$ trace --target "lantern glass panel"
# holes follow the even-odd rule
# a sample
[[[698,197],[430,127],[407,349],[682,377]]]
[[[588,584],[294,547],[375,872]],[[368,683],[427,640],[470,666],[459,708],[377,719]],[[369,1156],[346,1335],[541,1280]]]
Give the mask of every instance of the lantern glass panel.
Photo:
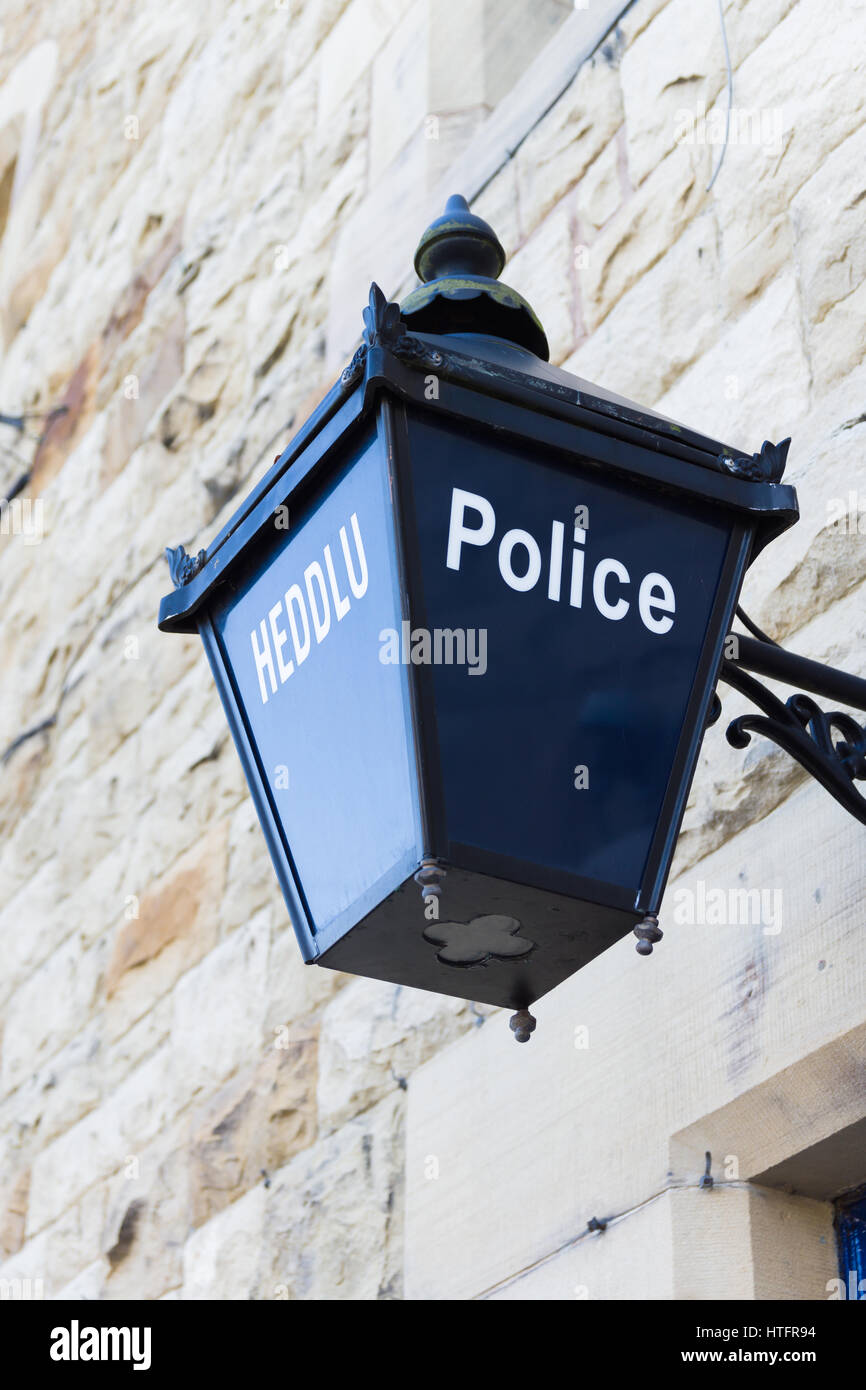
[[[440,662],[432,671],[447,841],[638,892],[662,806],[731,536],[732,521],[725,510],[678,498],[531,444],[523,444],[416,413],[408,428],[425,622],[430,629],[464,632],[472,651],[484,651],[486,666]]]
[[[400,629],[401,617],[394,528],[385,455],[376,435],[368,435],[316,495],[290,510],[287,530],[275,526],[273,542],[214,611],[214,625],[225,665],[245,716],[262,783],[273,806],[314,935],[332,937],[387,895],[414,871],[421,856],[420,816],[406,667],[381,661],[381,630]]]

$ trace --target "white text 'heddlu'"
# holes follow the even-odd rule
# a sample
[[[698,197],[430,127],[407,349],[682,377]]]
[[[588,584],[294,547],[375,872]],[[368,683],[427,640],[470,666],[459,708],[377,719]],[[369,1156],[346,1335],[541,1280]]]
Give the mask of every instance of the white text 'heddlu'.
[[[319,645],[331,631],[332,621],[340,622],[349,611],[353,597],[358,600],[366,593],[368,585],[368,567],[357,515],[352,513],[350,521],[356,556],[351,555],[347,526],[341,526],[339,532],[340,549],[336,562],[329,543],[323,547],[322,561],[314,560],[303,570],[303,589],[299,582],[292,583],[283,596],[251,632],[251,644],[263,704],[276,692],[279,684],[284,684],[311,653],[312,634]]]

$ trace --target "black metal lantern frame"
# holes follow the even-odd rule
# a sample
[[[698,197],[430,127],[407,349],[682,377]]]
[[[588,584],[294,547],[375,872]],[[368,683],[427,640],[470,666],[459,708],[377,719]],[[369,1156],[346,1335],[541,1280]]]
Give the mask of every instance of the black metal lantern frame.
[[[467,983],[440,961],[431,981],[429,944],[423,945],[421,966],[395,958],[386,913],[380,930],[351,934],[330,945],[316,935],[245,716],[208,609],[216,589],[233,584],[249,548],[273,543],[275,511],[284,506],[294,514],[340,460],[353,436],[373,427],[387,452],[391,469],[406,620],[424,625],[424,606],[408,453],[412,418],[436,416],[532,446],[676,496],[725,508],[731,518],[730,541],[668,786],[637,897],[552,869],[523,863],[449,839],[437,745],[436,707],[430,666],[411,667],[414,734],[419,767],[425,852],[418,868],[422,891],[446,884],[447,915],[466,921],[497,905],[520,921],[561,921],[579,898],[593,926],[583,946],[570,939],[566,953],[537,954],[537,964],[516,974],[512,962],[490,952],[472,987],[477,999],[522,1008],[634,927],[646,953],[659,938],[657,916],[741,581],[748,561],[766,542],[797,519],[796,498],[790,487],[738,475],[733,453],[714,441],[624,404],[564,384],[565,374],[548,367],[543,377],[520,370],[526,354],[508,345],[407,331],[399,310],[372,286],[363,344],[333,389],[208,549],[194,558],[171,551],[172,574],[179,587],[162,602],[160,629],[201,634],[305,959],[461,995]],[[430,376],[438,385],[438,399],[430,402]]]
[[[338,381],[206,551],[190,557],[181,546],[167,552],[175,591],[160,604],[160,630],[201,635],[304,958],[307,962],[517,1009],[512,1027],[523,1042],[535,1026],[527,1006],[632,929],[645,956],[661,937],[658,915],[703,734],[720,712],[715,685],[720,676],[750,696],[765,714],[740,718],[729,730],[729,741],[743,747],[753,731],[776,738],[861,820],[866,814],[853,780],[865,776],[863,733],[849,716],[827,715],[801,695],[784,705],[744,672],[747,668],[792,681],[866,708],[866,683],[783,652],[764,638],[740,638],[737,660],[726,659],[725,649],[746,567],[763,547],[798,519],[796,493],[781,482],[789,440],[748,456],[547,365],[544,333],[525,301],[494,280],[505,256],[491,231],[457,198],[423,238],[416,264],[428,282],[400,308],[372,285],[361,345]],[[673,509],[713,512],[727,527],[724,555],[677,737],[674,755],[638,883],[625,886],[455,836],[448,813],[435,668],[424,663],[408,666],[410,716],[406,733],[415,767],[421,834],[417,862],[384,897],[368,896],[349,917],[323,927],[314,918],[212,609],[248,583],[250,560],[276,551],[275,514],[301,515],[338,474],[358,442],[375,438],[387,464],[403,623],[429,629],[422,548],[426,519],[411,460],[432,425],[452,448],[509,448],[556,461],[557,468],[649,494]],[[468,234],[475,237],[467,263],[455,265],[454,245]],[[638,668],[628,678],[640,687]]]

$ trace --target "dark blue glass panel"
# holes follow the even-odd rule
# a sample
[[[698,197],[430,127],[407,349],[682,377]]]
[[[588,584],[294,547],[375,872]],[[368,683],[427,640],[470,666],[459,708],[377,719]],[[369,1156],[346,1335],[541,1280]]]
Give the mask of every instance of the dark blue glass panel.
[[[249,723],[261,771],[284,832],[316,933],[338,934],[342,920],[353,922],[413,872],[421,855],[418,799],[405,667],[382,663],[380,631],[400,628],[401,617],[388,477],[383,452],[374,438],[361,448],[313,505],[290,517],[288,531],[275,530],[277,545],[242,582],[241,591],[215,613],[215,625]]]
[[[469,437],[444,422],[414,417],[410,424],[410,453],[428,627],[486,632],[486,673],[470,674],[469,665],[435,665],[434,680],[448,838],[455,841],[637,891],[662,804],[728,546],[730,526],[724,512],[624,483],[592,466],[561,465],[552,455],[480,433]]]

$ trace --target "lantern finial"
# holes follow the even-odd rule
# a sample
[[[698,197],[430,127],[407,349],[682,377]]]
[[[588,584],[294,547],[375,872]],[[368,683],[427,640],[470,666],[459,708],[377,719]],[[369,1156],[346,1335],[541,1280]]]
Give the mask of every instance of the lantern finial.
[[[423,234],[415,254],[414,265],[420,280],[425,284],[441,278],[478,275],[495,280],[505,265],[506,254],[494,231],[487,222],[472,213],[465,198],[457,193],[448,199],[444,214],[433,222]]]
[[[432,222],[421,237],[413,264],[422,283],[401,305],[402,318],[413,331],[437,334],[478,333],[501,338],[524,347],[546,362],[549,358],[549,348],[542,325],[524,297],[497,280],[507,258],[503,247],[490,225],[471,211],[465,198],[457,193],[448,199],[444,213]]]

